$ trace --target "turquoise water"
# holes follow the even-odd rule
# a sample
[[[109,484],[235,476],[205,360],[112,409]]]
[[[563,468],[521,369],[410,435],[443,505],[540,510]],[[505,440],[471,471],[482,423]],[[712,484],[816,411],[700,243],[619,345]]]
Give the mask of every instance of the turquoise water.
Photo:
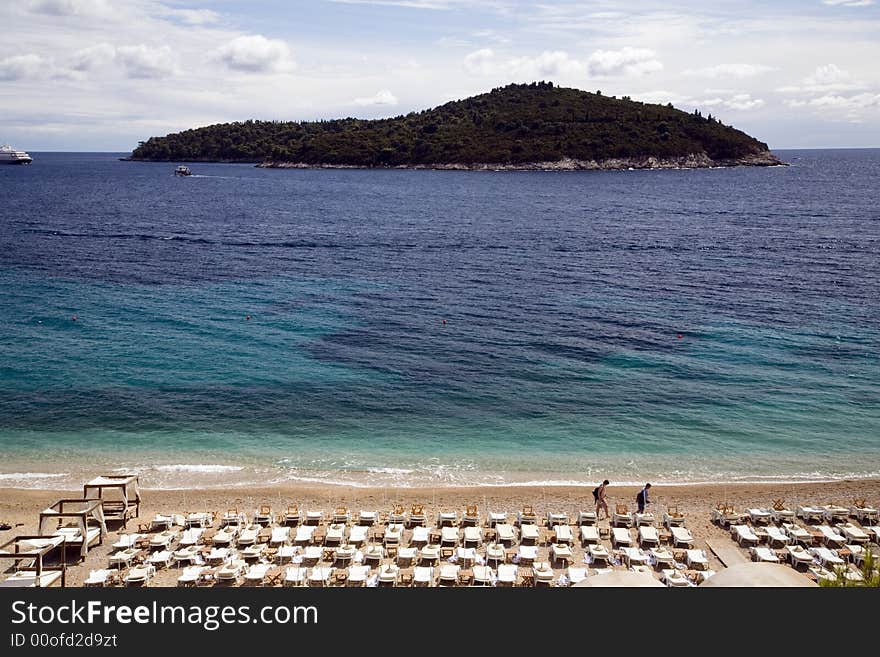
[[[146,487],[237,486],[291,481],[424,486],[622,482],[791,481],[880,476],[880,257],[880,219],[870,191],[880,169],[880,151],[794,151],[781,154],[789,168],[563,174],[405,171],[270,171],[245,166],[199,164],[192,179],[174,178],[168,165],[118,162],[113,154],[42,154],[31,167],[0,171],[0,213],[5,247],[0,255],[0,486],[75,487],[98,472],[138,471]]]

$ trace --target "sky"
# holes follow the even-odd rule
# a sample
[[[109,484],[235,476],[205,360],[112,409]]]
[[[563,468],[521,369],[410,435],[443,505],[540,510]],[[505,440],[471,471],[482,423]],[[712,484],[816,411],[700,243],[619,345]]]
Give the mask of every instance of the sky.
[[[665,104],[713,115],[769,144],[770,148],[880,147],[880,2],[873,0],[658,0],[529,2],[513,0],[226,0],[185,2],[174,0],[0,0],[0,25],[5,26],[0,48],[0,142],[33,151],[131,151],[141,140],[203,125],[249,119],[300,121],[353,116],[367,118],[395,116],[432,107],[513,82],[548,80],[558,85]]]

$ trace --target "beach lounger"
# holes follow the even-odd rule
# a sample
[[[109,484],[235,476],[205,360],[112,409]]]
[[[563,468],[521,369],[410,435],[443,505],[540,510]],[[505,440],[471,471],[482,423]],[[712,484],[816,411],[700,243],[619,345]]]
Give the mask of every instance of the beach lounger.
[[[794,523],[796,517],[794,512],[787,508],[783,499],[775,499],[771,508],[770,511],[773,522],[779,525],[786,523]]]
[[[632,518],[626,504],[617,504],[611,518],[611,527],[630,527],[632,524]]]
[[[844,522],[848,520],[849,512],[849,508],[831,503],[833,504],[822,505],[824,519],[828,522]]]
[[[353,587],[362,587],[366,586],[367,578],[370,572],[370,568],[368,566],[360,565],[351,565],[348,570],[346,582],[346,586]]]
[[[573,542],[573,533],[570,525],[566,524],[558,524],[554,526],[555,542],[558,543],[570,544]]]
[[[212,540],[212,544],[215,546],[223,546],[230,545],[235,540],[238,535],[238,525],[227,525],[215,533]]]
[[[537,523],[537,517],[531,505],[525,505],[522,510],[519,511],[517,515],[517,524],[521,527],[526,524],[533,525]]]
[[[686,587],[693,586],[690,580],[679,571],[673,568],[662,569],[661,574],[662,580],[667,587]]]
[[[517,555],[519,563],[525,565],[530,565],[537,559],[538,547],[534,545],[520,545],[518,548]]]
[[[660,545],[659,536],[656,528],[652,526],[639,526],[638,532],[639,540],[639,546],[643,548],[647,548]]]
[[[480,526],[480,514],[477,505],[471,504],[472,505],[467,505],[461,521],[462,526]]]
[[[686,564],[689,569],[700,570],[707,570],[709,564],[707,555],[702,549],[688,549],[686,552]]]
[[[367,526],[367,527],[375,525],[379,521],[378,511],[362,510],[358,514],[358,519],[357,524],[361,526]],[[401,518],[399,523],[393,523],[403,525],[405,519]]]
[[[201,527],[192,527],[185,530],[181,535],[179,546],[183,548],[184,547],[194,546],[198,544],[205,530]]]
[[[856,525],[848,522],[848,523],[838,526],[837,528],[843,535],[846,539],[847,543],[860,544],[868,542],[869,536],[866,532]]]
[[[202,573],[208,568],[205,566],[198,565],[194,566],[189,566],[185,567],[181,575],[177,579],[177,585],[181,587],[192,587],[196,586]]]
[[[693,547],[694,541],[693,535],[691,533],[688,529],[682,526],[674,526],[674,525],[668,528],[672,536],[673,547],[681,547],[688,548]]]
[[[317,510],[307,510],[305,514],[305,524],[311,526],[317,526],[323,523],[324,517],[323,511]]]
[[[369,529],[369,527],[364,525],[356,525],[351,527],[348,539],[348,543],[352,545],[359,546],[366,542]]]
[[[587,578],[587,569],[583,567],[579,567],[569,566],[566,570],[566,576],[570,586],[578,583]]]
[[[865,499],[855,499],[850,509],[850,515],[855,518],[864,525],[876,524],[880,518],[880,510],[868,505]]]
[[[170,567],[173,555],[171,551],[167,550],[162,550],[151,553],[147,559],[147,563],[153,565],[155,569],[162,567]]]
[[[730,529],[732,538],[742,547],[757,546],[760,542],[758,537],[748,525],[731,525]]]
[[[842,565],[846,563],[843,559],[838,556],[836,552],[826,547],[822,546],[823,547],[815,547],[810,549],[810,551],[819,561],[822,565],[827,567],[831,566]]]
[[[628,529],[624,527],[611,527],[611,542],[613,548],[618,548],[624,546],[632,546],[632,538]]]
[[[649,562],[649,557],[642,549],[635,547],[623,547],[621,550],[623,561],[627,566],[631,568],[637,565],[643,565],[647,566]]]
[[[221,517],[220,528],[222,528],[232,524],[237,525],[245,524],[247,522],[244,514],[239,512],[237,508],[229,508]]]
[[[123,579],[125,586],[146,586],[155,572],[155,568],[150,564],[144,564],[138,566],[132,567]]]
[[[291,566],[286,568],[283,585],[287,587],[295,587],[304,586],[307,578],[308,570],[307,568],[299,566]]]
[[[274,519],[272,513],[271,506],[267,504],[262,504],[259,509],[254,512],[253,521],[254,523],[262,526],[266,526],[272,523]]]
[[[880,526],[871,526],[864,529],[869,536],[871,541],[877,544],[880,544]]]
[[[536,543],[540,537],[540,532],[538,527],[533,524],[523,524],[521,527],[521,542],[527,542]]]
[[[789,537],[785,534],[783,530],[773,525],[769,525],[766,529],[768,545],[771,547],[778,547],[780,548],[789,543]]]
[[[83,585],[85,587],[107,587],[113,575],[114,577],[117,571],[112,569],[98,569],[96,570],[91,570],[88,577],[84,580]]]
[[[310,587],[326,587],[329,581],[333,568],[326,566],[314,566],[309,573],[308,582]]]
[[[440,587],[456,586],[458,583],[458,578],[461,567],[456,564],[442,564],[439,568],[439,573],[437,585]]]
[[[303,517],[298,505],[296,504],[289,504],[284,515],[284,524],[288,526],[297,526],[302,523]]]
[[[250,526],[242,530],[237,539],[237,543],[238,547],[245,547],[256,543],[261,527],[257,526]]]
[[[413,547],[403,547],[399,548],[395,559],[398,566],[403,567],[407,567],[413,564],[417,558],[418,552],[417,548]]]
[[[552,543],[550,551],[552,560],[557,563],[564,562],[567,566],[573,559],[573,555],[571,547],[569,544],[557,543]]]
[[[472,586],[493,586],[496,578],[495,573],[492,568],[484,565],[475,565],[473,568],[473,575]]]
[[[323,548],[319,546],[310,545],[305,547],[302,557],[302,562],[305,564],[315,564],[323,558]]]
[[[184,524],[184,529],[199,528],[204,529],[213,526],[213,514],[206,512],[194,512],[189,514],[185,517]]]
[[[302,553],[302,548],[298,546],[288,545],[282,545],[277,548],[276,557],[275,557],[278,564],[282,564],[288,561],[293,563],[296,557]]]
[[[438,512],[437,521],[437,527],[442,528],[458,526],[458,515],[457,511],[446,511],[442,510]]]
[[[787,523],[783,525],[783,529],[786,533],[791,541],[797,543],[807,546],[813,545],[813,535],[804,528],[794,524],[787,524]]]
[[[110,546],[117,550],[122,550],[135,547],[136,544],[147,538],[147,534],[134,533],[130,534],[120,534],[118,540]]]
[[[346,507],[340,506],[335,508],[330,520],[331,524],[338,524],[347,525],[351,519],[351,515],[349,511]]]
[[[552,585],[554,576],[554,572],[548,562],[541,561],[532,565],[533,581],[533,585],[546,587]]]
[[[759,546],[749,548],[749,550],[752,561],[774,563],[778,563],[780,560],[774,552],[773,550],[767,547]]]
[[[110,568],[114,567],[121,568],[130,566],[135,557],[139,554],[140,551],[133,548],[125,548],[127,549],[120,550],[110,555],[108,562]]]
[[[656,547],[648,549],[648,554],[653,561],[656,568],[674,567],[674,556],[670,551],[665,548]]]
[[[166,549],[174,539],[178,536],[178,532],[175,530],[167,530],[151,537],[149,543],[150,549]]]
[[[577,521],[578,526],[592,525],[596,525],[598,521],[597,515],[595,511],[587,511],[583,510],[578,512]]]
[[[463,546],[468,547],[477,547],[482,545],[483,537],[483,533],[481,527],[474,525],[476,526],[468,526],[464,528]]]
[[[431,566],[415,566],[413,570],[413,586],[422,587],[434,587],[434,568]]]
[[[356,553],[356,548],[352,545],[343,545],[336,548],[333,552],[334,562],[339,564],[341,568],[344,567],[351,563]]]
[[[172,552],[172,560],[174,564],[179,566],[182,563],[187,563],[192,564],[198,557],[200,552],[198,546],[194,545],[188,545],[188,546],[180,548]]]
[[[803,506],[798,506],[795,511],[796,517],[801,519],[808,523],[818,523],[823,521],[825,509],[821,507]]]
[[[835,529],[827,525],[819,525],[815,528],[822,534],[822,541],[826,547],[841,548],[846,542],[846,538]]]
[[[407,519],[404,507],[401,505],[395,505],[389,513],[387,518],[387,522],[391,524],[400,524],[407,525]]]
[[[607,549],[602,544],[589,544],[587,547],[587,554],[590,559],[590,563],[595,564],[598,562],[605,564],[609,564],[611,556]]]
[[[248,568],[244,576],[244,583],[251,586],[257,586],[261,585],[269,570],[272,566],[267,563],[255,563]]]
[[[161,529],[164,530],[168,530],[175,525],[183,525],[185,521],[182,515],[176,514],[168,514],[156,513],[150,523],[149,530],[154,531]]]
[[[568,525],[568,518],[567,514],[560,512],[548,512],[546,520],[548,528],[552,529],[555,525],[563,524]]]
[[[737,511],[732,505],[720,504],[711,510],[711,520],[720,526],[725,527],[735,524],[740,524],[746,520],[747,514]]]
[[[315,526],[307,525],[301,525],[296,527],[295,535],[293,540],[295,544],[303,545],[312,543],[315,529]]]
[[[457,546],[460,538],[458,527],[445,526],[441,528],[441,533],[440,546]]]
[[[800,545],[788,545],[784,548],[787,553],[790,564],[795,568],[804,567],[804,570],[814,562],[814,556],[806,549]]]
[[[281,526],[277,527],[272,527],[271,534],[269,541],[269,546],[278,547],[288,543],[290,539],[290,528],[286,526]]]
[[[267,545],[264,543],[255,543],[244,548],[240,553],[241,558],[247,561],[252,561],[263,557],[267,549]]]
[[[495,525],[496,535],[496,541],[509,546],[515,541],[515,535],[513,526],[507,523],[499,523]]]
[[[747,510],[752,524],[755,525],[763,524],[765,525],[770,523],[772,519],[772,514],[768,509],[758,508],[749,508]]]
[[[231,553],[229,548],[223,547],[213,547],[206,557],[207,564],[216,566],[221,564],[229,558]]]
[[[497,567],[499,563],[504,563],[506,560],[506,553],[504,545],[497,543],[492,543],[486,546],[486,557],[487,564],[493,564]]]
[[[508,517],[507,513],[499,512],[493,512],[489,511],[487,518],[487,523],[489,527],[495,527],[499,524],[504,524],[508,523]]]
[[[413,504],[409,515],[408,522],[410,528],[418,526],[426,527],[427,523],[427,518],[424,511],[424,506],[420,504]]]
[[[328,526],[324,541],[324,545],[329,547],[332,546],[336,546],[341,544],[345,538],[346,524],[342,523],[336,523],[334,522]]]
[[[598,544],[600,540],[600,534],[597,526],[593,525],[580,525],[580,537],[581,545],[585,546],[588,544]]]
[[[664,514],[663,519],[663,524],[668,528],[675,526],[683,526],[685,522],[685,516],[674,506],[669,506]]]
[[[505,564],[503,563],[498,565],[497,572],[497,586],[507,586],[511,587],[516,586],[518,569],[516,565],[512,564]]]
[[[422,546],[427,545],[429,538],[429,530],[424,526],[415,526],[413,530],[412,536],[410,541],[410,545],[417,546]]]
[[[653,513],[649,512],[638,513],[637,511],[632,513],[633,526],[638,527],[644,525],[649,525],[653,526],[655,521],[655,517]]]

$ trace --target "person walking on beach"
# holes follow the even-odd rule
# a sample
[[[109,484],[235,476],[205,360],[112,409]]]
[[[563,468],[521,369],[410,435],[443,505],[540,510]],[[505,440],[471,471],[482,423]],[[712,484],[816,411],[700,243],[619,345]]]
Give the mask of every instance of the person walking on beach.
[[[639,491],[636,497],[637,507],[638,505],[638,513],[644,513],[646,505],[650,503],[648,499],[648,492],[651,487],[651,483],[646,483],[645,487]]]
[[[593,492],[596,508],[597,520],[601,519],[598,515],[600,509],[604,509],[606,518],[610,517],[610,512],[607,504],[606,491],[606,486],[610,483],[607,479],[602,482],[602,484],[593,490]]]

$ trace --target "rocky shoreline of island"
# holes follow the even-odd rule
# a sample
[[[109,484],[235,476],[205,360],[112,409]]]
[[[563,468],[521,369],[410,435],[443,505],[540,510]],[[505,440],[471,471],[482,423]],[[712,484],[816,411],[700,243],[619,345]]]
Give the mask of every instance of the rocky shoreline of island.
[[[329,164],[266,160],[254,166],[258,168],[291,169],[416,169],[474,171],[595,171],[717,168],[747,166],[788,166],[768,150],[738,158],[728,159],[713,159],[704,153],[695,153],[684,156],[663,158],[652,156],[617,158],[598,160],[586,160],[571,158],[562,158],[556,161],[509,163],[452,163],[408,164],[381,166],[375,165]]]

